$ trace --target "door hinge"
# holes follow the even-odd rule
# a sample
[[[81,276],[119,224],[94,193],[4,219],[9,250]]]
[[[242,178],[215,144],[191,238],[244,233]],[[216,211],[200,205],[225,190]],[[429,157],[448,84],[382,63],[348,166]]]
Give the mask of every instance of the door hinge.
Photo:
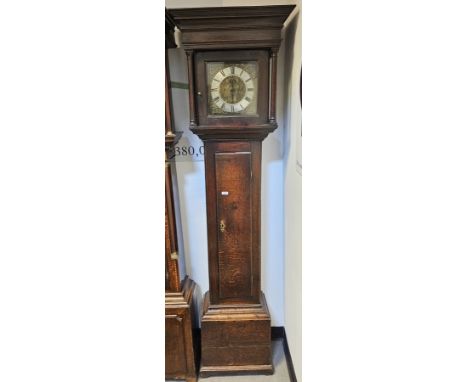
[[[170,254],[172,255],[170,255],[172,260],[178,260],[178,253],[179,252],[175,251]]]

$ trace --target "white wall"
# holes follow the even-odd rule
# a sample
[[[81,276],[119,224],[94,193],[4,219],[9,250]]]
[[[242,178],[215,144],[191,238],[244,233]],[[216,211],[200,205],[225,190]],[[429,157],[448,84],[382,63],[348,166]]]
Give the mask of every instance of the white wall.
[[[284,45],[286,53],[284,67],[284,108],[285,112],[284,119],[284,145],[285,149],[284,158],[284,182],[285,258],[284,270],[285,300],[284,306],[285,316],[285,330],[298,382],[302,380],[302,292],[302,173],[301,164],[302,160],[301,149],[301,110],[299,88],[302,55],[301,22],[300,1],[284,30]]]
[[[284,48],[279,51],[278,100],[277,114],[279,127],[263,141],[262,170],[262,237],[261,241],[262,257],[262,278],[261,285],[266,297],[272,320],[272,326],[284,326],[284,209],[283,202],[284,198],[283,189],[284,174],[283,155],[283,89],[282,80]],[[207,243],[204,166],[203,161],[178,161],[177,166],[182,220],[184,248],[186,256],[187,272],[200,287],[202,294],[209,290]],[[177,130],[184,131],[187,136],[194,135],[188,129],[188,91],[184,89],[173,89],[175,116],[175,123]],[[261,1],[202,1],[192,2],[167,0],[166,8],[216,6],[284,4],[284,1],[271,2]],[[171,81],[187,83],[186,64],[184,49],[178,48],[170,51]]]

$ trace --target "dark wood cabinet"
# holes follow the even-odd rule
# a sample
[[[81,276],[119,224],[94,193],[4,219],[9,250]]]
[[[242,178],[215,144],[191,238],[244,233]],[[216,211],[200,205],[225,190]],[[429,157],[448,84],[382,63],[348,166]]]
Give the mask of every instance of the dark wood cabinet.
[[[173,9],[170,13],[182,34],[182,44],[186,52],[189,84],[190,130],[204,140],[209,272],[209,291],[205,295],[201,325],[202,349],[200,375],[205,376],[220,374],[253,373],[273,373],[270,333],[270,316],[265,297],[261,290],[261,169],[262,141],[277,128],[276,115],[276,94],[277,54],[281,41],[281,29],[295,5],[269,6]]]
[[[174,147],[182,134],[174,131],[173,124],[170,88],[170,78],[167,53],[167,49],[176,47],[173,34],[174,28],[174,22],[166,11],[166,57],[165,102],[165,230],[165,371],[166,379],[181,379],[190,382],[196,381],[196,370],[194,350],[193,332],[195,320],[195,300],[194,296],[195,284],[186,274],[182,255],[179,250],[182,244],[177,233],[177,221],[180,217],[178,203],[176,169],[173,157]]]

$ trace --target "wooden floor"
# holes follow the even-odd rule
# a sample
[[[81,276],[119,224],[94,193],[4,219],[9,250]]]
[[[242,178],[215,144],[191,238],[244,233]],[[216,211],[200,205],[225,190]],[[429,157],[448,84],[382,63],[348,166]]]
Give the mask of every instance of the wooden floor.
[[[226,376],[220,377],[216,376],[205,378],[199,378],[198,381],[201,382],[290,382],[287,365],[283,348],[282,339],[272,341],[273,361],[275,369],[273,375],[260,375],[238,376]],[[177,381],[170,380],[170,382],[175,382]]]

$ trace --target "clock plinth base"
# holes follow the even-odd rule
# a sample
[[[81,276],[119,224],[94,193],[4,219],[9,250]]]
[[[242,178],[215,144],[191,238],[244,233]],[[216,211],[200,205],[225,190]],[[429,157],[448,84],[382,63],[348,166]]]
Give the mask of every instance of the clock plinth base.
[[[203,315],[201,325],[201,337],[202,349],[200,375],[204,377],[215,375],[260,374],[273,374],[271,338],[271,320],[264,294],[261,293],[260,304],[233,304],[211,305],[208,291],[204,297]]]

